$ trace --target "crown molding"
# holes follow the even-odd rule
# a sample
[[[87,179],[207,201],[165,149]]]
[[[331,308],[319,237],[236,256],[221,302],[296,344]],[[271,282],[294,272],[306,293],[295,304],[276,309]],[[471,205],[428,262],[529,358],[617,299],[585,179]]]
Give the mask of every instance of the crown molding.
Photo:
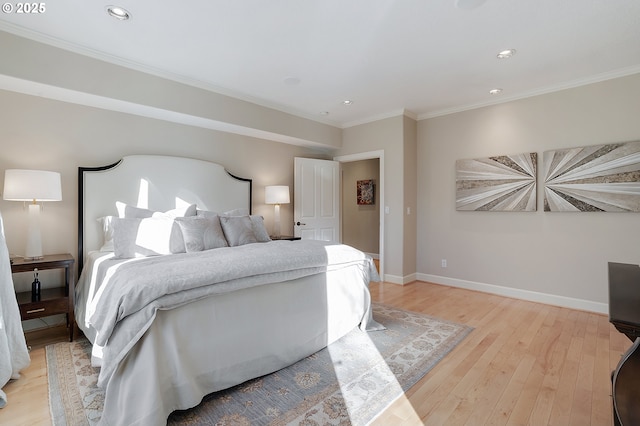
[[[491,101],[470,104],[463,106],[440,110],[426,113],[418,115],[418,120],[429,119],[494,105],[506,103],[518,100],[574,88],[640,73],[640,65],[628,67],[579,79],[564,83],[532,90],[509,96],[501,97],[498,99]]]
[[[341,128],[344,129],[374,122],[389,118],[392,118],[400,116],[406,116],[415,120],[418,120],[418,116],[411,111],[405,109],[401,109],[373,116],[365,119],[348,122],[342,125]]]

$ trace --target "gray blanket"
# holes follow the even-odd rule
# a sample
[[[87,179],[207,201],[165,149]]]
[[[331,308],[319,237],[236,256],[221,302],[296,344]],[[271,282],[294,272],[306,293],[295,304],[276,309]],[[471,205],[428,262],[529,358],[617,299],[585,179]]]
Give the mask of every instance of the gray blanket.
[[[190,253],[137,259],[119,264],[114,273],[109,271],[91,303],[89,322],[97,331],[95,345],[102,348],[102,366],[98,384],[102,386],[109,378],[119,363],[149,327],[159,309],[172,309],[190,302],[209,296],[266,284],[290,280],[358,264],[368,273],[371,279],[377,279],[377,272],[369,256],[349,246],[313,240],[291,241],[276,241]],[[362,324],[361,328],[366,329],[368,324]]]

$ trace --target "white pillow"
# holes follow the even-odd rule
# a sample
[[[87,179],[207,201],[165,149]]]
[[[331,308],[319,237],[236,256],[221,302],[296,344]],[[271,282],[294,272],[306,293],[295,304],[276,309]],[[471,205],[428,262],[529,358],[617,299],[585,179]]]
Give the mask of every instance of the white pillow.
[[[120,218],[163,218],[172,220],[178,217],[188,217],[196,215],[196,205],[192,204],[187,206],[181,207],[163,212],[158,212],[147,209],[131,206],[121,202],[116,202],[116,206]],[[184,253],[185,251],[183,236],[179,226],[174,223],[170,240],[170,247],[171,253]]]
[[[118,212],[118,218],[145,218],[152,217],[154,211],[147,209],[131,206],[125,203],[117,201],[116,204],[116,208]]]
[[[218,217],[219,215],[219,213],[211,211],[203,210],[197,210],[196,215],[198,217],[206,217],[204,218]]]
[[[249,216],[220,216],[219,218],[221,226],[228,244],[232,247],[257,242],[257,240],[253,231],[253,223]]]
[[[152,217],[162,216],[166,216],[171,218],[184,217],[188,217],[195,216],[197,211],[196,204],[192,204],[187,206],[173,209],[165,212],[154,212]]]
[[[217,215],[208,215],[206,216],[194,216],[174,219],[181,229],[184,240],[185,248],[187,253],[200,251],[229,246],[226,240]]]
[[[113,232],[112,219],[115,217],[111,216],[106,216],[96,219],[101,225],[103,237],[103,244],[99,251],[104,252],[110,252],[114,251]]]
[[[248,216],[250,211],[246,208],[238,208],[236,209],[230,210],[225,212],[220,215],[222,216]]]
[[[256,215],[251,215],[250,218],[252,222],[252,228],[255,237],[258,242],[265,242],[272,241],[264,225],[264,220],[262,216]]]
[[[125,258],[140,257],[172,254],[172,249],[171,238],[174,222],[172,218],[112,218],[113,232],[114,252],[116,258]]]

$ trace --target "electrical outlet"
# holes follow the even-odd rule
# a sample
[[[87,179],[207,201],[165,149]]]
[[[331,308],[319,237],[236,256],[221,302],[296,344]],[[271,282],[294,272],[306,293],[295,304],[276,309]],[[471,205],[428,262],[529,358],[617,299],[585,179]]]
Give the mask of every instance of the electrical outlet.
[[[442,259],[441,262],[441,266],[442,268],[446,268],[447,266],[447,261],[446,259]]]

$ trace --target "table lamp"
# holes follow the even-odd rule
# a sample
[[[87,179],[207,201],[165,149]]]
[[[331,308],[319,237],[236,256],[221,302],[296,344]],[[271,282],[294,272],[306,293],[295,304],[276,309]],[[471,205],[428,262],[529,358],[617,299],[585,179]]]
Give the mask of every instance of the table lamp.
[[[36,202],[51,201],[59,201],[62,199],[61,194],[61,178],[60,173],[56,172],[35,170],[5,169],[3,200],[30,202],[28,209],[28,219],[27,238],[25,254],[25,258],[30,259],[38,259],[43,257],[42,249],[40,225],[40,214],[41,206]]]
[[[265,186],[265,203],[275,205],[274,220],[273,237],[278,238],[281,236],[280,215],[280,205],[290,203],[289,186],[284,185]]]

